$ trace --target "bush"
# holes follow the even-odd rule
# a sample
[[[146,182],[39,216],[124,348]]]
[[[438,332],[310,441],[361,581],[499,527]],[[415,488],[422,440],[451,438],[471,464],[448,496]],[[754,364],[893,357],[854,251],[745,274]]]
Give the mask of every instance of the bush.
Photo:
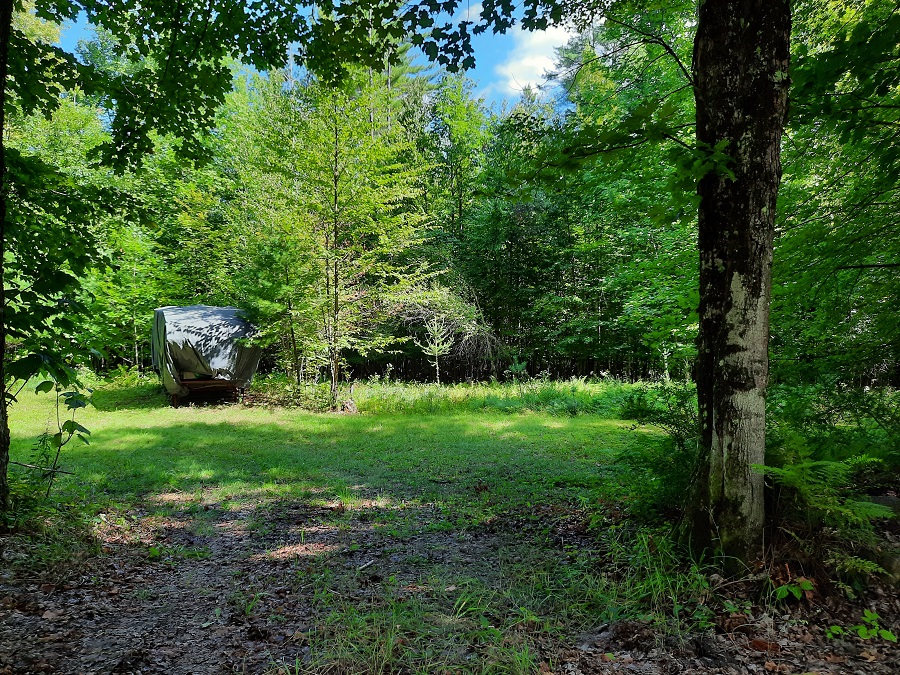
[[[635,444],[622,451],[618,458],[619,464],[631,474],[627,482],[637,485],[631,505],[632,514],[645,517],[663,515],[674,519],[679,515],[688,491],[698,451],[699,429],[695,386],[691,383],[669,381],[652,384],[640,384],[623,396],[619,412],[621,418],[635,421],[637,425],[648,425],[658,427],[666,433],[667,438],[659,444]]]
[[[782,545],[791,551],[790,555],[806,560],[812,566],[823,566],[828,575],[849,594],[882,570],[877,564],[883,544],[878,535],[878,521],[892,516],[890,509],[871,502],[868,495],[899,488],[897,476],[900,429],[897,392],[885,389],[851,389],[833,382],[823,382],[814,386],[772,387],[765,472],[773,488],[773,521],[779,524],[778,532],[789,537]]]
[[[249,388],[244,402],[248,405],[264,405],[301,408],[313,412],[327,412],[331,407],[330,386],[323,383],[319,384],[306,382],[298,383],[294,379],[283,373],[274,373],[263,376],[257,376]]]
[[[770,419],[770,446],[776,459],[786,439],[798,435],[805,439],[805,446],[815,459],[840,461],[854,457],[865,455],[883,460],[887,469],[900,469],[900,392],[884,387],[853,388],[833,381],[826,381],[813,386],[776,386],[771,388],[768,399]]]

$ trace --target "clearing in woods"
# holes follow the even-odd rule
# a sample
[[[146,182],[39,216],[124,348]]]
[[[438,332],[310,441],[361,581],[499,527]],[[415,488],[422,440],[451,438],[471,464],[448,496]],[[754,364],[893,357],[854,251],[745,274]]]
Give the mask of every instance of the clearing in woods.
[[[615,464],[619,452],[662,442],[660,433],[596,415],[561,416],[466,409],[429,414],[373,413],[338,415],[232,405],[171,409],[159,395],[140,389],[97,394],[97,406],[78,417],[92,431],[91,446],[67,446],[63,465],[71,472],[56,489],[63,502],[56,519],[76,504],[95,504],[86,520],[71,519],[65,536],[0,539],[5,566],[0,573],[0,673],[434,673],[765,672],[802,672],[819,663],[816,672],[842,672],[848,659],[862,672],[890,672],[891,645],[860,658],[860,649],[840,646],[798,620],[778,619],[751,603],[727,613],[715,599],[715,583],[696,566],[676,570],[649,532],[630,530],[618,514],[636,477]],[[14,460],[29,462],[31,446],[52,413],[51,397],[23,393],[13,412]],[[722,617],[746,610],[751,631],[723,631]],[[881,616],[896,615],[896,598],[887,598]]]

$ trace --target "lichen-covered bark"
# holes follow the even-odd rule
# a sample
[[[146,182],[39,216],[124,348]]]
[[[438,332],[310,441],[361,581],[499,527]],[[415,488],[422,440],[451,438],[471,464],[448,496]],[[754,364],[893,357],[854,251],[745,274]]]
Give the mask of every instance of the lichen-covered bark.
[[[769,310],[774,223],[778,189],[781,175],[780,144],[787,106],[790,24],[789,0],[706,0],[700,3],[693,62],[697,116],[697,139],[702,148],[722,147],[732,162],[705,175],[699,182],[700,316],[698,379],[701,431],[701,461],[688,518],[693,544],[700,549],[717,549],[733,560],[749,561],[760,552],[764,520],[763,479],[751,466],[764,463],[765,439],[765,399],[768,376]]]

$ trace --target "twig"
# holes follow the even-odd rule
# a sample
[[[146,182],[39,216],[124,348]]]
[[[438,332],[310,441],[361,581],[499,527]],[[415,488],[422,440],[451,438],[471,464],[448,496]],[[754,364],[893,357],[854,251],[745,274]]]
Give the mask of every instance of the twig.
[[[34,465],[22,463],[10,460],[9,463],[28,468],[35,469],[47,472],[56,473],[61,473],[69,475],[75,475],[74,473],[63,470],[58,468],[54,468],[42,467]]]

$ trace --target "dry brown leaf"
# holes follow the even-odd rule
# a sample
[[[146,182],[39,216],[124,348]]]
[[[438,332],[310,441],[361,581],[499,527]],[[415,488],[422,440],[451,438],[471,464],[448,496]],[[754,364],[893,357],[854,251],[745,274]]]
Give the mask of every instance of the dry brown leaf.
[[[860,657],[871,663],[879,659],[881,656],[877,651],[873,650],[864,650],[860,653]]]
[[[833,663],[838,664],[847,662],[848,658],[846,656],[842,656],[838,655],[829,654],[825,656],[825,661],[829,663]]]
[[[771,642],[761,638],[755,638],[750,641],[749,646],[752,649],[756,651],[770,653],[779,653],[781,649],[779,643]]]

